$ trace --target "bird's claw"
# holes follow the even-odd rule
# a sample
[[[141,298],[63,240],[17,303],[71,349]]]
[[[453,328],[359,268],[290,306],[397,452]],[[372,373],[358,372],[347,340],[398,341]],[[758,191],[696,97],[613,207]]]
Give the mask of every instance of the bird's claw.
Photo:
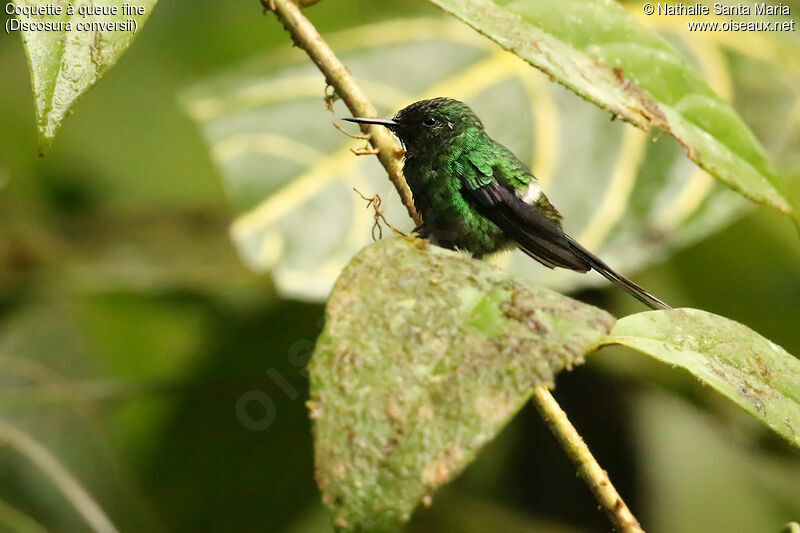
[[[420,238],[426,239],[430,237],[431,233],[430,229],[423,223],[419,225],[412,230],[412,233],[415,233]]]

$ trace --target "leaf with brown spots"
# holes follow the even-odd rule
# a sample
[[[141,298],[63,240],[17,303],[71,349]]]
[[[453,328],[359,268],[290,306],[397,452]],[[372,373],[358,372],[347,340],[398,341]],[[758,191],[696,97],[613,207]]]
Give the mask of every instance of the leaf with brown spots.
[[[318,341],[310,367],[311,391],[309,406],[314,422],[316,478],[336,526],[344,530],[381,531],[398,529],[420,502],[430,504],[433,491],[459,474],[530,397],[533,387],[552,384],[555,374],[580,362],[611,329],[614,319],[605,312],[512,277],[499,269],[457,253],[400,238],[380,241],[362,250],[345,269],[333,289],[327,308],[325,328]]]
[[[743,325],[731,320],[703,311],[691,309],[678,309],[669,311],[653,311],[628,316],[618,321],[604,344],[620,344],[630,347],[664,362],[681,367],[735,402],[794,445],[800,447],[800,361],[775,344]]]

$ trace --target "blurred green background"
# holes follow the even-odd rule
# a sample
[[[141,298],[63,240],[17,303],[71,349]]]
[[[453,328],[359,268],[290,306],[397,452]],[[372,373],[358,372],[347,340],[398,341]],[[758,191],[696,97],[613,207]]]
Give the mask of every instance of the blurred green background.
[[[190,6],[162,0],[121,62],[75,107],[46,158],[38,158],[29,75],[20,38],[3,34],[0,42],[0,419],[26,432],[58,458],[123,531],[330,531],[315,485],[303,365],[320,330],[324,306],[280,298],[269,276],[251,273],[241,264],[227,233],[232,214],[202,135],[179,104],[179,94],[207,77],[269,50],[289,48],[286,32],[254,2],[193,1]],[[580,368],[559,378],[556,395],[648,532],[777,531],[789,520],[800,520],[800,455],[743,413],[688,376],[621,349],[606,349]],[[635,279],[668,301],[713,312],[740,321],[797,355],[800,351],[800,242],[788,219],[760,207],[709,238],[638,274]],[[463,476],[437,495],[432,507],[419,512],[408,529],[417,531],[608,531],[609,525],[532,408],[526,408]],[[0,447],[0,527],[12,531],[83,531],[88,528],[59,490],[13,446]],[[325,0],[307,12],[323,34],[363,23],[439,12],[420,1]],[[755,78],[739,80],[736,107],[764,142],[800,198],[800,145],[770,142],[774,126],[756,123],[777,98],[747,99],[746,88]],[[575,296],[621,315],[640,309],[614,290],[585,290]],[[268,411],[241,411],[241,397],[256,391]],[[779,125],[800,139],[800,112]],[[256,429],[252,420],[275,417],[266,428]]]

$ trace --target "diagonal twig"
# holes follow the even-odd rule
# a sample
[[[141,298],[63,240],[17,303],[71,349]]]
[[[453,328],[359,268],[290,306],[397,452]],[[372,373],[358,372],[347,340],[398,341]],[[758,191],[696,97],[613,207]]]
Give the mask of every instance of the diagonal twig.
[[[643,533],[641,526],[620,496],[611,482],[606,471],[601,468],[580,435],[568,419],[566,414],[549,391],[545,388],[535,388],[533,394],[533,401],[540,415],[577,469],[579,475],[589,487],[598,503],[612,522],[621,533]]]
[[[323,39],[312,24],[302,13],[299,7],[291,0],[260,0],[266,8],[273,11],[291,36],[295,44],[305,51],[325,76],[326,83],[334,89],[354,116],[369,117],[377,117],[377,112],[361,88],[355,81],[350,73]],[[422,220],[413,203],[411,192],[402,173],[402,147],[390,132],[380,126],[361,125],[362,132],[370,134],[370,144],[378,150],[377,157],[386,170],[402,201],[416,225],[420,225]]]

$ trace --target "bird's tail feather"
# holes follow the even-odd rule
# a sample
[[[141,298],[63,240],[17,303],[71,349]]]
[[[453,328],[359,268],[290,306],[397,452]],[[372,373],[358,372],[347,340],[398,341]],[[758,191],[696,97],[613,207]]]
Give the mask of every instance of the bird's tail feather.
[[[673,309],[668,304],[651,294],[641,287],[623,276],[617,273],[604,262],[586,249],[569,236],[565,235],[568,241],[572,250],[590,265],[592,269],[596,271],[609,280],[621,287],[634,297],[653,309]]]

